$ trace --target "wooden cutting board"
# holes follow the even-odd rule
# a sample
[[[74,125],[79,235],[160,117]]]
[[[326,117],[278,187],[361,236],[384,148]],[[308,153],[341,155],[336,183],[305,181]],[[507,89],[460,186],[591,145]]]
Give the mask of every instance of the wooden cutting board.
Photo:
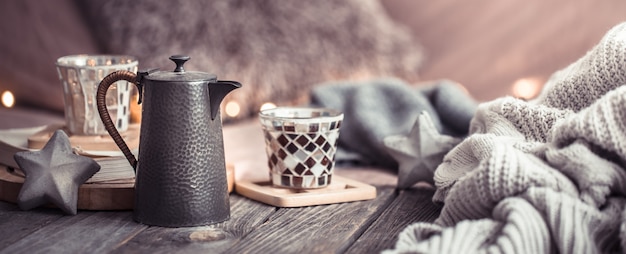
[[[134,179],[129,180],[123,180],[95,183],[84,184],[79,187],[78,200],[77,208],[81,210],[132,210],[134,199]],[[17,198],[22,185],[24,181],[23,173],[18,170],[15,170],[0,164],[0,200],[13,203],[17,203]],[[234,184],[234,166],[228,164],[227,167],[228,191],[232,192]]]

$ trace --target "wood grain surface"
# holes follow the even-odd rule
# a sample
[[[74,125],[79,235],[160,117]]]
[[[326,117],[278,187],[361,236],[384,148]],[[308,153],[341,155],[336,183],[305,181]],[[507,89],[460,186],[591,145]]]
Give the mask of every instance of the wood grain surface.
[[[83,184],[78,191],[78,201],[77,208],[80,210],[132,210],[134,203],[134,179],[122,179],[113,181]],[[23,173],[0,164],[0,201],[4,201],[12,203],[17,203],[17,199],[24,180]],[[234,168],[230,163],[227,168],[228,193],[234,191]],[[50,204],[51,208],[54,205]]]
[[[174,228],[146,226],[133,221],[131,211],[82,211],[74,216],[64,216],[58,209],[40,208],[29,211],[21,211],[13,204],[0,201],[0,244],[0,253],[29,253],[33,252],[58,253],[225,253],[335,253],[339,252],[367,253],[376,252],[390,247],[397,232],[414,221],[432,221],[439,209],[430,202],[431,190],[415,189],[404,194],[391,187],[379,187],[377,198],[373,200],[294,208],[279,208],[255,201],[235,194],[231,194],[231,219],[225,222],[209,226]]]
[[[236,190],[238,194],[267,204],[279,207],[299,207],[357,201],[374,199],[376,196],[376,187],[337,175],[333,175],[331,184],[327,187],[316,189],[292,189],[277,187],[273,186],[270,181],[256,182],[245,181],[243,180],[236,183]]]

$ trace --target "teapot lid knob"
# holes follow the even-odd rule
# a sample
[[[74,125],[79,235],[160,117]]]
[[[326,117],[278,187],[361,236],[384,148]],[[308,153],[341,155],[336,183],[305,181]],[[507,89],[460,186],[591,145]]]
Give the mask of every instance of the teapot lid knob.
[[[141,76],[148,81],[165,82],[180,82],[184,83],[193,82],[199,81],[212,83],[217,81],[216,75],[204,72],[196,71],[186,71],[183,66],[190,58],[189,56],[180,54],[170,56],[169,59],[173,61],[176,65],[175,71],[159,71],[151,72],[147,75]]]
[[[181,55],[174,55],[169,58],[169,59],[175,62],[176,66],[174,72],[185,72],[184,68],[183,67],[184,63],[190,59],[190,57],[189,56]]]

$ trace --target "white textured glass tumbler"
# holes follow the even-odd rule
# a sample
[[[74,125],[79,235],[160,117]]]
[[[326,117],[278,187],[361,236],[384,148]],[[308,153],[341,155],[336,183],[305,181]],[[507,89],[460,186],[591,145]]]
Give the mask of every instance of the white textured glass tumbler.
[[[122,55],[72,55],[59,58],[56,63],[57,70],[64,89],[64,109],[66,126],[72,135],[101,135],[108,134],[98,114],[96,99],[96,94],[100,81],[109,74],[115,71],[124,70],[137,73],[138,60],[134,57]],[[118,130],[123,131],[128,129],[130,118],[130,99],[133,85],[125,81],[119,81],[108,90],[106,97],[106,104],[110,114]]]
[[[280,107],[261,111],[259,115],[265,138],[271,182],[275,186],[297,189],[310,189],[326,187],[331,183],[334,166],[334,159],[339,131],[343,117],[343,113],[332,109],[316,108]]]

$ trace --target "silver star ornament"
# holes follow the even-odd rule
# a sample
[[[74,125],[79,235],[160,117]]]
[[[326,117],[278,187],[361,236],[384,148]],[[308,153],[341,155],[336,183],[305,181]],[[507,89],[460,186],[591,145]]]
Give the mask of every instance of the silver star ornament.
[[[409,188],[419,181],[424,181],[430,183],[434,183],[433,177],[435,169],[443,161],[443,157],[455,146],[460,143],[462,139],[440,134],[433,123],[427,112],[421,112],[408,136],[400,135],[391,136],[384,138],[384,144],[391,156],[398,162],[399,166],[397,188],[402,189]]]

